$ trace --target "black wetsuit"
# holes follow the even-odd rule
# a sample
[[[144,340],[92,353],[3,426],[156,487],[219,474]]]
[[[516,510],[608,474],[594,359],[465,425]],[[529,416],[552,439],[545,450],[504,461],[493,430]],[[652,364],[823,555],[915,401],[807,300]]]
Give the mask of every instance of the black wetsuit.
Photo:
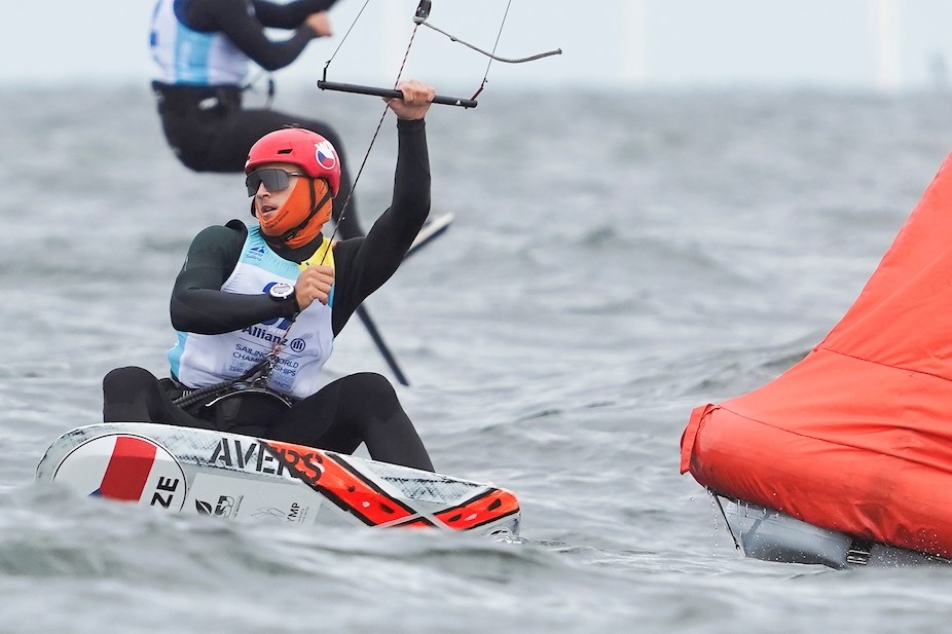
[[[341,378],[288,408],[269,397],[239,396],[222,401],[228,408],[206,407],[203,402],[184,410],[171,403],[185,388],[172,379],[159,380],[143,368],[127,367],[111,371],[104,379],[104,421],[109,422],[158,422],[222,430],[350,453],[363,441],[373,459],[432,471],[431,460],[387,379],[376,373],[359,373]],[[427,217],[430,204],[430,173],[424,121],[398,121],[399,149],[391,208],[380,216],[367,236],[340,241],[334,245],[335,278],[331,328],[336,336],[363,300],[388,280],[397,269]],[[294,317],[293,302],[276,302],[267,295],[243,295],[219,290],[237,264],[248,230],[242,222],[235,220],[224,226],[207,227],[191,243],[186,263],[175,282],[170,305],[172,324],[179,331],[206,334],[219,334],[239,330],[277,317]],[[299,263],[311,257],[324,239],[320,235],[308,245],[295,249],[273,248],[282,257]]]
[[[251,146],[265,134],[289,126],[299,126],[316,132],[329,140],[340,157],[342,170],[339,195],[335,198],[333,216],[336,222],[353,187],[342,140],[328,123],[267,109],[242,109],[242,85],[167,84],[155,80],[152,85],[166,138],[179,160],[190,169],[201,172],[242,172]],[[328,10],[337,0],[300,0],[282,5],[260,0],[182,0],[175,16],[189,29],[203,33],[222,33],[250,59],[266,70],[273,71],[290,65],[317,34],[302,22],[311,14]],[[339,232],[344,239],[361,235],[355,201],[350,199]],[[294,35],[287,40],[273,41],[265,34],[265,27],[294,29]],[[249,14],[248,3],[254,6],[254,14]]]

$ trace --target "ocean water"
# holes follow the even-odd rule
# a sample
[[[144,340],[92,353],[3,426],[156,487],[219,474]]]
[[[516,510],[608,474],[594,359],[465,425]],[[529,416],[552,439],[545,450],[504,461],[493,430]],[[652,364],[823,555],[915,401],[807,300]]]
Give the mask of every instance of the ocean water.
[[[514,544],[436,532],[297,530],[173,516],[76,496],[32,482],[37,461],[58,434],[101,420],[101,376],[116,366],[135,364],[166,375],[169,291],[192,236],[207,225],[249,216],[241,176],[191,174],[168,151],[146,86],[0,88],[4,224],[0,252],[4,360],[0,374],[0,632],[124,632],[624,632],[946,632],[952,612],[952,570],[943,568],[835,571],[821,567],[770,563],[740,558],[705,492],[687,475],[678,474],[679,439],[693,407],[747,392],[785,371],[822,338],[851,304],[952,146],[952,94],[885,95],[799,91],[607,92],[485,92],[475,110],[434,106],[428,119],[433,181],[433,212],[455,214],[450,231],[413,258],[365,304],[413,385],[398,391],[441,473],[498,484],[517,493],[523,510],[522,539]],[[275,107],[330,119],[339,126],[355,170],[370,143],[383,104],[373,98],[280,88]],[[393,119],[385,121],[355,194],[366,224],[388,205],[395,151]],[[357,319],[337,341],[331,372],[389,371]]]

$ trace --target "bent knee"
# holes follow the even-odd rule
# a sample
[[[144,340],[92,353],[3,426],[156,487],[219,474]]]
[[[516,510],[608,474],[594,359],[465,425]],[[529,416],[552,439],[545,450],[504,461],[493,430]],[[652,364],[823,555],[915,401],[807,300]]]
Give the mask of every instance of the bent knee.
[[[391,382],[381,374],[372,372],[362,372],[351,375],[352,387],[360,397],[377,401],[388,401],[397,399],[395,390]]]
[[[113,369],[103,377],[103,390],[106,395],[117,394],[127,394],[131,392],[135,392],[147,386],[154,385],[157,381],[156,377],[148,371],[143,368],[132,366]]]

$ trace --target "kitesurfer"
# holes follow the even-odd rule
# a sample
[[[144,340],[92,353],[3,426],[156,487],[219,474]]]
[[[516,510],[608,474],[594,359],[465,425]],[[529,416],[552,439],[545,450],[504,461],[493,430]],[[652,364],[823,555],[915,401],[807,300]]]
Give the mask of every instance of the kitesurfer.
[[[342,377],[323,386],[320,371],[330,355],[334,339],[360,304],[394,274],[427,218],[430,206],[430,173],[424,118],[435,95],[433,88],[416,80],[398,85],[403,97],[386,101],[397,116],[398,150],[392,202],[366,235],[332,243],[321,231],[331,214],[334,198],[341,196],[341,160],[332,142],[305,128],[285,128],[262,136],[249,151],[244,168],[252,212],[258,223],[249,228],[239,220],[205,228],[193,240],[172,292],[170,314],[179,339],[169,353],[171,376],[160,380],[143,368],[125,367],[112,370],[104,379],[104,422],[154,422],[221,430],[351,454],[363,441],[373,459],[433,471],[429,456],[389,381],[380,374],[364,372]]]
[[[152,54],[161,71],[152,86],[166,139],[177,157],[186,167],[199,172],[242,172],[251,145],[267,133],[291,125],[315,131],[333,144],[341,160],[340,195],[335,197],[333,217],[337,221],[353,187],[344,155],[340,137],[328,123],[263,108],[242,108],[242,98],[250,61],[270,72],[290,65],[313,39],[332,35],[327,11],[337,0],[298,0],[285,4],[261,0],[158,0],[153,15],[150,42]],[[343,238],[361,235],[354,199],[350,199],[340,232]],[[270,40],[265,28],[292,30],[293,34],[286,40]]]

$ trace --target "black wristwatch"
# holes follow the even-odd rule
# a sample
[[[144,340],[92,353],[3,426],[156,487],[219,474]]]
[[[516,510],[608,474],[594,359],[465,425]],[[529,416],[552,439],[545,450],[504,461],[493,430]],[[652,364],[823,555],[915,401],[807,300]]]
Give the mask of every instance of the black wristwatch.
[[[271,286],[268,292],[271,298],[277,301],[287,301],[294,298],[295,289],[293,285],[283,282],[278,282]]]

